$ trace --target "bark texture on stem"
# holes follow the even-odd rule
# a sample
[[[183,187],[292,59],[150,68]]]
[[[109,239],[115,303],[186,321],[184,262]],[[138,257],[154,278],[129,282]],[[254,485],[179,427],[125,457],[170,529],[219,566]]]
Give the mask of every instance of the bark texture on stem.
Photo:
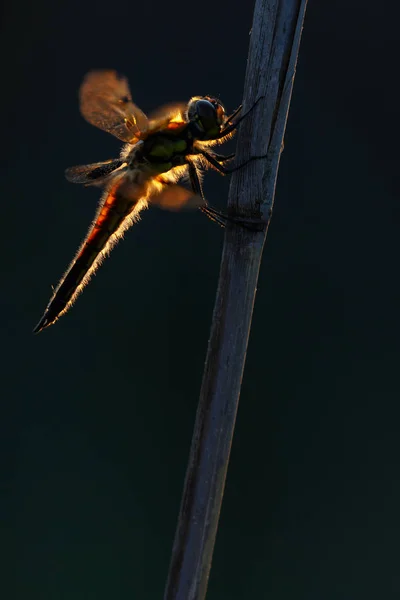
[[[228,209],[232,216],[258,220],[263,226],[260,231],[251,231],[236,224],[229,224],[226,229],[217,294],[196,420],[179,517],[164,600],[201,600],[205,598],[228,465],[247,347],[259,270],[266,234],[272,211],[276,180],[294,77],[302,28],[307,0],[256,0],[244,92],[244,111],[248,110],[258,98],[262,97],[247,119],[240,126],[237,144],[237,160],[239,164],[252,156],[265,156],[265,159],[255,160],[233,175],[230,190]]]

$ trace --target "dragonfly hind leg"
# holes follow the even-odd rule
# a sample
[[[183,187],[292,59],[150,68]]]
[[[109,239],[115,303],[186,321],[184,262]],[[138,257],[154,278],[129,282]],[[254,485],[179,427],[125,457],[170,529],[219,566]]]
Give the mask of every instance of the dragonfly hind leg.
[[[201,184],[196,167],[190,160],[188,160],[189,176],[193,191],[203,199],[204,205],[199,208],[209,219],[223,227],[225,227],[228,222],[234,223],[247,229],[253,231],[262,231],[266,228],[266,223],[260,219],[252,219],[228,216],[219,211],[208,204],[204,196]]]
[[[206,215],[209,219],[224,228],[228,219],[225,215],[212,207],[208,205],[200,207],[201,212]]]
[[[224,215],[215,209],[208,205],[203,192],[200,179],[198,175],[197,169],[194,163],[188,159],[187,162],[189,170],[189,176],[191,185],[194,193],[202,198],[204,204],[198,208],[209,218],[209,219],[218,224],[222,227],[225,227],[227,219]]]

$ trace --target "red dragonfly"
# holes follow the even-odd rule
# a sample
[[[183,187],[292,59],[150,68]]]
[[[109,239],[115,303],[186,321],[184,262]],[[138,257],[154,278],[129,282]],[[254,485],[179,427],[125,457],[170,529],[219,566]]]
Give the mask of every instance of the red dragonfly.
[[[211,167],[223,174],[231,173],[237,167],[229,169],[223,164],[233,158],[234,154],[226,156],[215,153],[210,146],[222,143],[229,138],[245,115],[238,118],[241,106],[228,117],[220,101],[210,96],[194,97],[187,103],[178,103],[164,106],[148,117],[133,103],[127,79],[114,70],[89,71],[80,88],[80,111],[84,118],[91,124],[117,137],[125,143],[119,158],[82,166],[69,167],[65,173],[67,180],[71,182],[104,187],[104,192],[93,222],[75,257],[56,288],[44,314],[33,331],[37,333],[55,323],[60,316],[66,313],[105,257],[127,229],[139,220],[140,213],[151,203],[170,209],[178,209],[186,205],[197,207],[211,219],[224,227],[226,218],[206,203],[201,186],[199,170]],[[177,181],[184,177],[189,180],[190,189],[177,185]]]

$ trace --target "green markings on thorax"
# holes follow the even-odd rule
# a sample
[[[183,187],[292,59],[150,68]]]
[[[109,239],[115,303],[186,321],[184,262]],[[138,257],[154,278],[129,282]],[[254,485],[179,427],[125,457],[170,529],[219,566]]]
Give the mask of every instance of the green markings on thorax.
[[[169,159],[174,157],[175,155],[184,153],[187,147],[186,141],[182,139],[171,139],[163,136],[159,136],[153,140],[150,148],[147,155],[151,158],[159,159]]]
[[[187,150],[187,143],[184,139],[169,137],[162,135],[158,135],[146,140],[144,150],[144,156],[151,162],[151,169],[153,173],[164,173],[176,166],[176,157],[184,157],[185,153]]]

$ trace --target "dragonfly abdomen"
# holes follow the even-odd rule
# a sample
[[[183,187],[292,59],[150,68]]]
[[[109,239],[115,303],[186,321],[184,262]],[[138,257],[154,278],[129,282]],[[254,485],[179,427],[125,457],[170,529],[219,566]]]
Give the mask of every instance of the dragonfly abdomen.
[[[97,215],[90,229],[75,258],[57,287],[42,318],[33,331],[36,333],[51,325],[63,314],[68,310],[102,261],[123,234],[125,230],[138,220],[140,211],[147,207],[146,195],[148,184],[147,182],[134,186],[124,178],[106,192],[104,201],[100,205]],[[126,193],[128,187],[130,194]]]

